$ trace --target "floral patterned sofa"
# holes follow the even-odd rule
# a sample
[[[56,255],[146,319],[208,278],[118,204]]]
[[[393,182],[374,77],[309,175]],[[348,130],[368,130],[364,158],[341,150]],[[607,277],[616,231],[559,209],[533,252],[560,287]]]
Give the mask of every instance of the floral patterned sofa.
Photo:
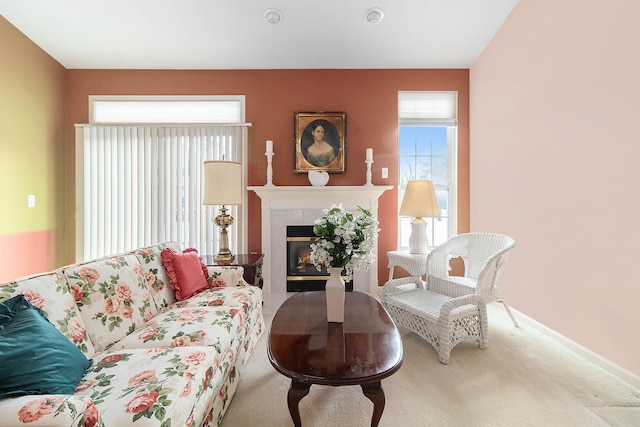
[[[71,394],[43,395],[25,395],[0,399],[0,425],[7,426],[101,426],[111,427],[134,426],[210,426],[219,424],[234,393],[246,363],[264,329],[261,289],[247,284],[242,277],[242,267],[209,267],[209,280],[222,287],[207,290],[181,301],[176,301],[166,269],[160,257],[162,249],[169,247],[177,251],[177,245],[170,242],[80,264],[64,267],[52,272],[20,279],[0,285],[0,302],[23,293],[32,305],[42,310],[50,322],[92,362]]]

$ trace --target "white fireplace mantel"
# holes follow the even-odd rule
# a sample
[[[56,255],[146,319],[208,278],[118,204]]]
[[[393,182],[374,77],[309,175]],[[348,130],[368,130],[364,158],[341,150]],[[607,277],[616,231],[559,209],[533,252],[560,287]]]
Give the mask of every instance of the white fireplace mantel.
[[[330,208],[332,204],[342,204],[345,209],[354,210],[359,206],[369,210],[374,217],[378,218],[378,200],[384,191],[390,190],[394,186],[363,186],[248,186],[248,190],[253,191],[261,198],[262,210],[262,250],[265,255],[263,267],[263,292],[286,293],[286,225],[312,225],[322,214],[323,209]],[[377,264],[375,260],[368,271],[357,271],[354,275],[354,289],[365,292],[375,292],[378,286]]]

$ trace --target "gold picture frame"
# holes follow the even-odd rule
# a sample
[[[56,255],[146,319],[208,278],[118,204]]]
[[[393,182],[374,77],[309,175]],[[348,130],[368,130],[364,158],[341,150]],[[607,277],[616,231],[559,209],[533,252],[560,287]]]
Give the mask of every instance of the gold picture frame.
[[[294,173],[301,173],[311,171],[324,171],[330,173],[346,173],[346,112],[294,112],[294,139],[295,143],[294,160]]]

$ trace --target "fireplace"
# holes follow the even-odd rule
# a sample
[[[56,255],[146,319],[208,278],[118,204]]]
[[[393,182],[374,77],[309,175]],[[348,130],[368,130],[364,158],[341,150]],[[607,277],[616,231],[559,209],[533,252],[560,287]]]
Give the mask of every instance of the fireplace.
[[[261,234],[262,250],[265,255],[263,267],[263,293],[285,293],[287,285],[286,236],[286,226],[312,224],[322,215],[322,210],[334,204],[342,204],[346,209],[356,210],[358,205],[370,210],[376,218],[378,213],[378,199],[386,190],[392,190],[394,186],[309,186],[286,186],[267,185],[263,186],[251,186],[246,188],[259,196],[261,201]],[[355,272],[353,278],[353,289],[362,292],[379,292],[377,259],[368,270],[361,269]]]
[[[287,264],[286,269],[287,273],[286,288],[287,292],[296,292],[305,291],[324,290],[325,284],[329,276],[325,269],[318,271],[309,258],[311,251],[310,244],[318,239],[313,232],[313,226],[309,225],[293,225],[286,227],[286,246],[287,250],[286,261]],[[345,287],[348,291],[353,289],[353,282],[345,280]]]

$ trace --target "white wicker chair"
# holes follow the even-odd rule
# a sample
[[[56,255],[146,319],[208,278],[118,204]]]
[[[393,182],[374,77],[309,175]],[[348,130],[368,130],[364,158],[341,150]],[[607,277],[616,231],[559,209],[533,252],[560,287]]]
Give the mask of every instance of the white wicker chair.
[[[501,302],[505,308],[515,326],[518,326],[517,322],[499,290],[498,283],[501,270],[506,261],[506,253],[516,246],[514,239],[508,236],[494,233],[465,233],[453,237],[430,252],[427,258],[427,289],[434,292],[454,297],[470,294],[479,294],[487,304],[496,301]],[[449,276],[450,265],[449,260],[458,257],[463,258],[465,271],[463,277]]]
[[[424,282],[418,277],[407,277],[389,280],[384,286],[382,291],[381,302],[392,318],[399,325],[405,327],[418,334],[428,342],[437,350],[440,362],[448,365],[451,349],[462,340],[475,339],[483,350],[487,345],[487,317],[486,306],[481,296],[476,294],[471,294],[458,297],[451,297],[424,289]]]

